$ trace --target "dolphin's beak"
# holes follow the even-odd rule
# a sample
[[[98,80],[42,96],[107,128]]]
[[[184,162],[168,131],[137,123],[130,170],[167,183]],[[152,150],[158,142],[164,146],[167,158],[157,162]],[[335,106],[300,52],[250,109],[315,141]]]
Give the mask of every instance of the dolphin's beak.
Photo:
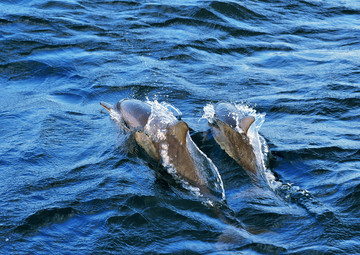
[[[108,112],[110,112],[112,108],[113,108],[111,104],[104,102],[100,102],[100,105],[104,107]]]

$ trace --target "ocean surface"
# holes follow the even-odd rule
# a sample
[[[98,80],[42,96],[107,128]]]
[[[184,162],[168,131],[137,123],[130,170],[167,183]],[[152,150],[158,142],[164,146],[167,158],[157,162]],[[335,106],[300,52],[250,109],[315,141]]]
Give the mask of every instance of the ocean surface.
[[[57,0],[2,0],[0,7],[0,254],[360,254],[360,2],[348,0],[325,1],[319,0],[167,1]],[[189,124],[193,141],[215,163],[223,182],[226,199],[221,205],[209,206],[200,198],[170,179],[159,177],[157,170],[143,155],[132,149],[133,143],[122,133],[98,102],[105,101],[113,104],[124,98],[134,98],[145,101],[166,102],[181,111],[183,120]],[[220,101],[240,104],[265,118],[259,132],[268,146],[269,153],[261,152],[265,160],[268,181],[256,186],[241,167],[220,148],[211,136],[205,135],[209,128],[203,109]]]

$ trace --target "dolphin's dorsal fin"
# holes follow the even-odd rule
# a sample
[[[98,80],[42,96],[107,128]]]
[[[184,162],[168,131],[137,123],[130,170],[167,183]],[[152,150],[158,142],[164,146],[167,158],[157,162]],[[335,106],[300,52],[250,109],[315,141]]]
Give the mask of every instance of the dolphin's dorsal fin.
[[[183,121],[179,121],[179,122],[171,126],[170,125],[170,129],[172,133],[179,141],[182,145],[185,145],[186,143],[186,136],[189,129],[188,125]]]
[[[256,120],[255,119],[253,116],[248,116],[243,118],[242,118],[240,122],[240,126],[243,131],[244,131],[246,135],[247,133],[247,132],[252,123]]]

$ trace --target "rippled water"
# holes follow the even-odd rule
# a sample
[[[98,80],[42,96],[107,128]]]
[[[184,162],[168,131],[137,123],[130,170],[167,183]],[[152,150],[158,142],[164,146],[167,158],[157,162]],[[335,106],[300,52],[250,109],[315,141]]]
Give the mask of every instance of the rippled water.
[[[4,254],[157,254],[230,254],[234,253],[285,254],[354,254],[360,252],[360,77],[360,5],[358,1],[343,0],[267,1],[121,1],[79,0],[51,1],[41,0],[15,1],[5,0],[0,3],[0,167],[0,251]],[[166,102],[179,109],[192,130],[192,138],[203,152],[216,164],[223,181],[228,204],[215,210],[169,180],[158,177],[153,166],[142,156],[131,152],[131,146],[100,106],[99,101],[115,102],[125,97]],[[267,166],[283,185],[275,191],[266,186],[256,186],[238,165],[225,154],[211,137],[204,139],[203,132],[209,128],[202,118],[204,105],[225,101],[248,105],[267,117],[259,132],[267,140],[271,153]]]

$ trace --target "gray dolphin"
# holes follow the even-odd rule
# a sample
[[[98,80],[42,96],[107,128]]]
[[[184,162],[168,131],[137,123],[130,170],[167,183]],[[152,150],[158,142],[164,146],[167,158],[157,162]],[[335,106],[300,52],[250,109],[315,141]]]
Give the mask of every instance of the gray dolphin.
[[[232,158],[252,177],[257,174],[257,168],[256,157],[248,136],[247,137],[248,130],[255,120],[255,118],[251,116],[245,116],[233,105],[229,103],[225,103],[221,102],[221,103],[216,104],[214,108],[215,112],[214,118],[209,123],[214,138],[223,150]]]
[[[134,99],[123,99],[113,106],[103,102],[99,103],[108,111],[115,121],[119,122],[125,130],[133,132],[136,141],[153,160],[160,162],[167,168],[168,172],[175,173],[179,178],[200,189],[200,193],[205,195],[216,193],[216,196],[221,196],[221,199],[225,199],[222,181],[220,176],[215,166],[210,159],[205,156],[197,147],[189,135],[189,127],[184,121],[180,121],[171,114],[163,115],[153,110],[150,104]]]

